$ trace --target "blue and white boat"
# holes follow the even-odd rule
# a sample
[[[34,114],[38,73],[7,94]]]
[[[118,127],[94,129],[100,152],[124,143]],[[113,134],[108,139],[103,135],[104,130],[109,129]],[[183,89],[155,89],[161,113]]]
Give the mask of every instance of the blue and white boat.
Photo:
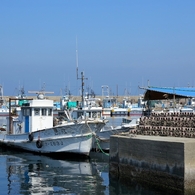
[[[0,144],[11,147],[23,149],[28,151],[40,153],[44,154],[67,153],[79,154],[88,156],[90,151],[92,147],[92,138],[95,132],[100,130],[105,126],[106,122],[104,119],[98,119],[82,120],[81,118],[78,120],[63,120],[53,118],[53,101],[44,98],[43,92],[38,92],[37,99],[32,99],[25,103],[21,106],[21,110],[18,111],[17,115],[9,115],[7,125],[7,130],[0,133]]]

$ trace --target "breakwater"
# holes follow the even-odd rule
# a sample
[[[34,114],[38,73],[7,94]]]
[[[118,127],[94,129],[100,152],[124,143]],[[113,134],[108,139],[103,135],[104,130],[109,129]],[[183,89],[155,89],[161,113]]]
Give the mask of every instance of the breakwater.
[[[110,157],[109,162],[110,166],[109,170],[110,174],[125,180],[131,181],[134,180],[168,190],[172,189],[181,192],[185,192],[185,194],[195,194],[195,144],[195,115],[191,113],[157,113],[152,115],[149,117],[141,117],[139,126],[135,129],[127,134],[111,136],[110,143]]]
[[[139,96],[133,95],[135,96],[128,96],[128,99],[132,101],[132,103],[137,103],[140,96]],[[60,100],[62,96],[53,96],[49,95],[51,96],[46,96],[47,99],[50,99],[54,101],[60,101]],[[80,101],[82,100],[81,96],[71,96],[71,100],[76,101]],[[116,98],[118,102],[122,102],[122,101],[124,98],[124,96],[116,96],[113,98]],[[4,96],[4,99],[7,101],[9,101],[9,98],[16,98],[13,96]],[[102,102],[103,98],[102,96],[101,96],[96,96],[96,98],[99,98]],[[36,99],[37,96],[28,96],[28,98],[31,98]]]

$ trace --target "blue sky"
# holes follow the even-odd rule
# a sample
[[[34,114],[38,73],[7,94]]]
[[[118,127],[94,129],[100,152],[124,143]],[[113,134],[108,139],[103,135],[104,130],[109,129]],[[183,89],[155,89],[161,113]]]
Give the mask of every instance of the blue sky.
[[[23,86],[26,92],[30,90],[40,90],[44,84],[46,91],[53,91],[55,95],[61,95],[61,90],[64,91],[67,87],[73,95],[79,95],[79,90],[81,87],[81,80],[77,80],[76,73],[76,47],[78,51],[78,62],[79,78],[82,71],[89,80],[85,80],[85,89],[92,88],[97,95],[102,95],[102,85],[108,85],[111,95],[125,95],[125,91],[131,95],[137,95],[143,92],[137,86],[146,86],[148,79],[151,86],[176,87],[195,86],[195,0],[189,0],[185,1],[177,0],[97,0],[26,0],[1,0],[0,5],[0,64],[1,70],[0,83],[4,89],[4,95],[17,95],[19,88]],[[77,48],[76,45],[76,36],[77,38]]]

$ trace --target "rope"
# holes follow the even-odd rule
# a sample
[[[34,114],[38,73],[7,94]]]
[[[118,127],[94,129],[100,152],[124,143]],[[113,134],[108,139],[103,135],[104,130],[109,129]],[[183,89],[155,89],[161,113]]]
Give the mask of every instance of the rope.
[[[86,119],[85,122],[89,129],[93,135],[95,134],[91,129]]]
[[[109,156],[109,154],[105,152],[104,152],[99,143],[99,140],[95,138],[96,140],[96,142],[101,152],[106,155]]]
[[[97,135],[96,136],[95,132],[92,131],[87,121],[85,121],[88,127],[92,133],[92,134],[95,138],[96,142],[101,152],[106,155],[109,156],[109,154],[104,152],[101,147],[99,143],[99,141],[100,140],[96,139]]]

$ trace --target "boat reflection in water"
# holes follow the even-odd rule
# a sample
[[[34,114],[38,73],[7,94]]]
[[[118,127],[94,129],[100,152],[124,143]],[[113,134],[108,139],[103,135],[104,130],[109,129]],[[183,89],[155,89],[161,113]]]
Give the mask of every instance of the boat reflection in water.
[[[101,153],[90,153],[90,159],[80,161],[71,159],[59,160],[44,156],[35,155],[31,153],[27,153],[12,151],[3,151],[0,147],[0,194],[5,195],[3,194],[15,195],[24,194],[49,195],[53,194],[58,195],[66,194],[71,195],[89,195],[93,194],[102,195],[134,194],[167,195],[180,194],[169,191],[164,191],[154,188],[150,185],[142,185],[141,183],[137,183],[133,178],[124,181],[117,177],[109,175],[109,162],[109,157]]]
[[[55,194],[105,194],[105,188],[104,181],[101,175],[97,169],[97,166],[95,162],[92,163],[87,160],[82,161],[64,160],[59,160],[53,159],[49,157],[36,155],[29,153],[18,153],[11,151],[13,152],[0,152],[0,162],[2,166],[0,167],[1,174],[0,178],[2,182],[1,193],[4,194]],[[108,165],[105,162],[103,166]]]

